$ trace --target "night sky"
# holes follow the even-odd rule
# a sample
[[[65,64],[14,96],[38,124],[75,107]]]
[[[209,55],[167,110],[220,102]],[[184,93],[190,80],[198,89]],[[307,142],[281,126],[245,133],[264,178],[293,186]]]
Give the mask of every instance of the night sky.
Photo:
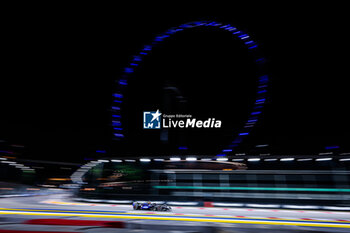
[[[187,111],[205,118],[219,116],[234,130],[239,130],[240,122],[244,121],[255,90],[253,70],[249,58],[239,45],[227,35],[201,31],[180,35],[161,46],[147,59],[134,80],[129,86],[132,96],[128,110],[129,137],[124,144],[111,140],[109,108],[112,102],[113,86],[131,57],[158,34],[188,21],[211,20],[231,24],[247,32],[257,41],[268,62],[271,81],[267,106],[261,122],[238,151],[252,152],[255,144],[270,144],[272,153],[319,153],[327,146],[338,145],[341,152],[349,152],[350,130],[348,67],[347,17],[340,6],[257,6],[252,8],[245,6],[231,6],[232,10],[208,11],[167,11],[156,10],[140,12],[132,10],[127,12],[124,8],[97,7],[91,6],[49,7],[45,12],[33,6],[30,11],[25,6],[8,9],[4,22],[2,52],[0,138],[15,144],[24,144],[26,148],[23,158],[41,159],[63,161],[79,161],[86,157],[93,157],[96,150],[106,150],[118,155],[125,153],[161,153],[174,150],[167,148],[157,149],[155,139],[157,135],[141,130],[142,122],[138,122],[142,110],[154,110],[161,105],[161,90],[163,83],[170,83],[181,89],[188,102]],[[188,143],[194,153],[214,153],[228,139],[225,135],[230,134],[226,128],[221,131],[187,133]],[[155,84],[146,89],[149,82]]]

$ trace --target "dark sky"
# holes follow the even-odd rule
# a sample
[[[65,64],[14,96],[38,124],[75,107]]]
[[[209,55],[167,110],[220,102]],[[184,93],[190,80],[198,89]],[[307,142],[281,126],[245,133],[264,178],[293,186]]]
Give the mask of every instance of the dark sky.
[[[269,101],[262,121],[243,147],[249,151],[252,145],[269,143],[274,153],[318,153],[327,145],[339,145],[342,151],[349,151],[350,127],[349,118],[348,65],[347,16],[340,6],[312,6],[298,5],[250,6],[234,5],[227,9],[203,11],[198,9],[181,11],[182,7],[163,10],[136,11],[132,8],[100,6],[48,6],[46,10],[25,6],[9,8],[3,22],[1,93],[0,139],[26,145],[27,151],[23,157],[58,160],[77,160],[91,156],[96,149],[112,148],[118,154],[118,144],[111,142],[109,109],[114,82],[120,75],[129,58],[137,52],[155,36],[171,27],[193,20],[212,20],[232,24],[246,31],[258,41],[269,65],[271,84]],[[231,83],[224,75],[231,76],[232,69],[225,69],[215,72],[218,67],[231,59],[238,69],[243,54],[230,45],[225,36],[206,36],[199,44],[206,49],[194,48],[196,34],[192,33],[186,43],[186,36],[165,45],[146,62],[150,66],[138,77],[155,81],[160,85],[165,81],[160,78],[166,76],[168,80],[180,86],[194,105],[207,96],[208,90],[213,94],[211,107],[206,115],[223,114],[222,108],[227,107],[227,112],[232,124],[238,124],[249,101],[250,83],[243,76],[248,73],[242,68],[233,83],[231,93],[228,87]],[[174,61],[167,64],[176,71],[164,70],[156,68],[172,50],[178,54],[166,58],[183,62],[177,67],[171,67]],[[153,106],[144,97],[142,102],[134,102],[134,108],[129,109],[136,114],[145,106]],[[199,69],[201,62],[209,64],[211,58],[214,63],[210,75]],[[140,83],[132,91],[141,96],[146,94]],[[195,88],[201,76],[205,80],[202,88]],[[208,151],[215,150],[220,138],[208,147]],[[188,53],[180,53],[176,48],[190,48]],[[192,138],[192,144],[200,143],[201,138]],[[136,147],[142,148],[145,144],[131,142]],[[208,85],[217,74],[215,86]],[[189,58],[197,59],[193,67]],[[146,135],[137,135],[134,139],[141,139]],[[207,113],[202,108],[201,115]],[[202,58],[207,53],[207,59]]]

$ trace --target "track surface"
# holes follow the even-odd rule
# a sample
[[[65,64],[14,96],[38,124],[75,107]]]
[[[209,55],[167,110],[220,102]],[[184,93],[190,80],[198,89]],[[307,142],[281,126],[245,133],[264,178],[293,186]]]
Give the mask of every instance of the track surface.
[[[0,199],[0,216],[9,219],[19,217],[28,219],[39,218],[66,218],[83,219],[106,220],[116,220],[127,221],[138,220],[146,222],[152,221],[153,223],[165,222],[168,224],[178,224],[182,222],[181,224],[202,224],[206,223],[215,224],[229,224],[249,226],[254,227],[258,225],[262,225],[274,227],[279,226],[294,226],[314,228],[325,230],[333,229],[326,232],[345,232],[350,231],[350,212],[338,211],[321,211],[299,210],[256,209],[226,208],[174,207],[172,212],[164,212],[134,211],[130,205],[96,204],[77,202],[73,201],[68,195],[49,195],[44,196],[9,198]]]

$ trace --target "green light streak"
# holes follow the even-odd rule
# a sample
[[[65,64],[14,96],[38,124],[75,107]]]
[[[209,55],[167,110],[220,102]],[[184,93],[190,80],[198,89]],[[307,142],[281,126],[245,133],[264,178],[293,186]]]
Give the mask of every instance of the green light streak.
[[[326,188],[288,188],[268,187],[218,187],[198,186],[153,186],[153,188],[158,189],[194,189],[219,190],[245,190],[266,191],[302,191],[321,192],[350,192],[350,189],[346,189]]]

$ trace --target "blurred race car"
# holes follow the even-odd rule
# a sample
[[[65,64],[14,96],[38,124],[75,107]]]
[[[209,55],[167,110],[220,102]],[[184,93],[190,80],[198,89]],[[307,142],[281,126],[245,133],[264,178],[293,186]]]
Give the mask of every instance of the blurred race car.
[[[133,202],[133,209],[136,210],[144,210],[161,211],[171,211],[171,207],[165,204],[159,204],[148,202],[138,203],[140,202]]]

